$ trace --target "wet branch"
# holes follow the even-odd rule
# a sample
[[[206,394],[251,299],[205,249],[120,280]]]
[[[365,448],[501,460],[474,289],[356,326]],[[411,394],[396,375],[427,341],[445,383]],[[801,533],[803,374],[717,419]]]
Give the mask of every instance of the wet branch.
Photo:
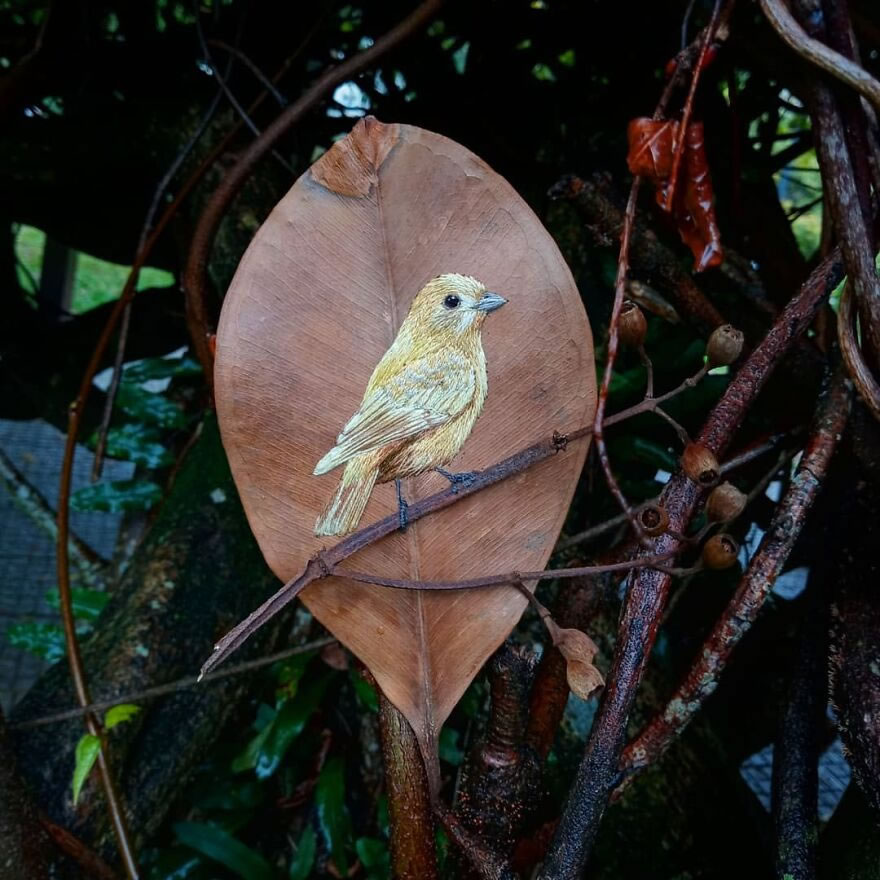
[[[627,781],[636,773],[658,760],[691,721],[706,699],[715,689],[732,652],[756,618],[778,575],[785,564],[823,482],[850,410],[851,393],[843,373],[839,370],[822,400],[800,464],[775,512],[770,526],[743,576],[731,601],[696,655],[696,661],[663,710],[625,749],[619,765]]]

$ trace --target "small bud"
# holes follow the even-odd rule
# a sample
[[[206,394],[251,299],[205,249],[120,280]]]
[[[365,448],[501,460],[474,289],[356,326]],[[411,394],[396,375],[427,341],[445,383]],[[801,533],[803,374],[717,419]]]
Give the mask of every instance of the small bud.
[[[637,515],[638,521],[646,535],[653,537],[663,534],[667,529],[669,522],[669,516],[665,509],[661,506],[654,504],[649,504],[642,508]]]
[[[714,454],[704,446],[696,443],[692,443],[685,447],[681,460],[683,470],[687,477],[701,486],[708,487],[716,483],[720,474],[719,464]]]
[[[747,496],[729,482],[724,482],[714,488],[708,497],[705,507],[707,518],[714,522],[728,522],[739,516],[745,507],[747,500]]]
[[[626,300],[622,305],[618,323],[618,333],[620,341],[628,347],[637,348],[643,344],[647,331],[647,322],[643,312],[637,304],[631,300]]]
[[[737,542],[728,534],[716,534],[705,543],[702,550],[702,560],[708,568],[719,570],[728,568],[736,562],[739,547]]]
[[[732,364],[741,354],[744,342],[744,336],[742,332],[729,324],[725,324],[716,328],[709,337],[706,348],[706,356],[710,367]]]

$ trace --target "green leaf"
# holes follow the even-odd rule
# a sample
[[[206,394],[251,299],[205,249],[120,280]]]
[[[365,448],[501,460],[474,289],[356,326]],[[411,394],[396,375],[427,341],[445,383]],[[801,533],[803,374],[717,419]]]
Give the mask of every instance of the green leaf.
[[[174,456],[158,441],[159,435],[157,430],[142,424],[128,423],[118,427],[113,427],[108,431],[106,445],[106,455],[111,458],[130,461],[150,469],[156,469],[174,464]],[[89,447],[94,449],[97,443],[97,434],[93,434],[89,441]]]
[[[338,872],[343,876],[347,876],[349,868],[347,850],[351,843],[351,823],[345,806],[344,795],[345,789],[344,764],[341,758],[336,757],[326,763],[319,776],[315,790],[315,802],[319,826]]]
[[[170,378],[177,376],[192,376],[201,374],[201,368],[197,361],[188,357],[179,358],[155,357],[145,359],[126,365],[123,372],[123,378],[126,383],[139,383],[151,380]]]
[[[355,843],[355,848],[359,859],[366,871],[367,880],[390,880],[391,874],[391,867],[390,852],[387,844],[380,839],[368,837],[360,837]]]
[[[210,859],[219,863],[246,880],[274,880],[275,874],[269,862],[261,855],[218,827],[204,823],[188,822],[175,823],[173,829],[180,842]]]
[[[558,57],[559,62],[563,65],[570,68],[574,66],[576,57],[574,49],[569,49],[560,54]]]
[[[133,510],[148,510],[161,500],[163,490],[155,482],[139,480],[124,480],[98,483],[86,486],[76,491],[71,497],[71,507],[78,511],[98,511],[115,513]]]
[[[286,752],[305,727],[312,715],[320,704],[333,673],[329,673],[312,681],[298,691],[295,697],[283,703],[271,721],[250,742],[242,753],[233,761],[232,768],[234,773],[253,768],[258,779],[264,779],[272,775],[278,768]]]
[[[554,82],[556,77],[552,69],[547,64],[541,63],[536,63],[532,69],[532,75],[540,81]]]
[[[51,663],[55,662],[63,657],[65,653],[65,640],[63,631],[58,625],[42,622],[26,621],[9,625],[6,632],[6,636],[10,644],[17,648],[24,650]]]
[[[117,396],[117,405],[120,409],[133,418],[145,423],[155,425],[162,428],[180,428],[186,424],[186,417],[182,409],[179,405],[160,394],[147,391],[138,385],[124,381],[120,385]]]
[[[378,695],[375,688],[352,666],[349,671],[350,675],[350,679],[354,688],[358,700],[364,708],[373,713],[378,712]]]
[[[273,668],[278,686],[276,690],[276,701],[279,706],[283,700],[290,699],[296,695],[300,681],[309,663],[317,652],[311,651],[301,654],[295,655],[278,662]]]
[[[84,783],[94,765],[100,751],[100,741],[97,736],[87,733],[82,736],[78,742],[75,751],[75,765],[72,782],[74,806],[76,805]]]
[[[107,731],[121,723],[128,721],[136,714],[141,711],[141,707],[133,704],[118,704],[107,711],[104,718],[104,726]]]
[[[110,595],[106,591],[84,588],[73,588],[71,592],[73,614],[76,619],[92,622],[96,620],[110,599]],[[53,609],[60,610],[60,597],[56,587],[46,593],[47,601]]]
[[[288,875],[289,880],[308,880],[314,867],[317,845],[317,839],[314,829],[309,825],[304,830],[297,845],[295,853],[290,863]]]

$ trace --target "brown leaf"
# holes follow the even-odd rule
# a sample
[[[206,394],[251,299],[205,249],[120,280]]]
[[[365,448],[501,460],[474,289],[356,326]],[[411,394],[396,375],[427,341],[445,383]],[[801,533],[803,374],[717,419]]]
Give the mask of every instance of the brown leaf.
[[[559,627],[549,617],[544,619],[555,646],[566,660],[566,675],[570,690],[578,697],[587,700],[594,696],[604,685],[604,679],[597,667],[592,662],[598,651],[596,644],[587,634],[577,629]]]
[[[681,238],[695,256],[695,272],[719,265],[723,258],[719,231],[714,211],[714,197],[705,146],[703,123],[693,122],[687,126],[681,164],[672,205],[672,212]],[[627,160],[631,173],[647,177],[655,185],[657,205],[668,211],[670,178],[681,128],[677,121],[637,118],[630,121],[628,128],[629,149]]]
[[[451,140],[417,128],[366,119],[301,177],[258,232],[241,263],[226,298],[219,327],[215,375],[217,408],[223,440],[251,527],[271,568],[283,580],[298,574],[316,551],[333,541],[313,536],[314,521],[336,488],[338,471],[318,478],[311,473],[361,400],[368,378],[393,339],[414,295],[428,279],[445,272],[471,273],[510,301],[488,319],[482,337],[488,363],[489,392],[483,412],[451,469],[463,471],[485,467],[555,430],[567,431],[592,420],[596,394],[590,330],[576,286],[553,240],[517,193],[482,161]],[[301,597],[317,618],[366,664],[384,692],[410,721],[426,754],[433,754],[437,731],[477,671],[515,625],[527,600],[510,587],[463,592],[425,593],[370,586],[335,577],[312,584]],[[447,580],[543,566],[551,552],[583,464],[586,441],[551,459],[412,525],[359,552],[346,566],[388,577]],[[396,511],[394,484],[376,485],[361,524],[365,525]],[[430,473],[404,482],[405,496],[412,501],[446,487],[444,477]]]

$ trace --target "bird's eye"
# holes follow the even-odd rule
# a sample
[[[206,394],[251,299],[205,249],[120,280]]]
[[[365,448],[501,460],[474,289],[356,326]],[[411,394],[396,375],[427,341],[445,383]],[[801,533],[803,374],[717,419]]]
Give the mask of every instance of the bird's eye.
[[[444,305],[446,308],[453,309],[458,307],[460,303],[460,297],[453,295],[447,295],[444,300]]]

